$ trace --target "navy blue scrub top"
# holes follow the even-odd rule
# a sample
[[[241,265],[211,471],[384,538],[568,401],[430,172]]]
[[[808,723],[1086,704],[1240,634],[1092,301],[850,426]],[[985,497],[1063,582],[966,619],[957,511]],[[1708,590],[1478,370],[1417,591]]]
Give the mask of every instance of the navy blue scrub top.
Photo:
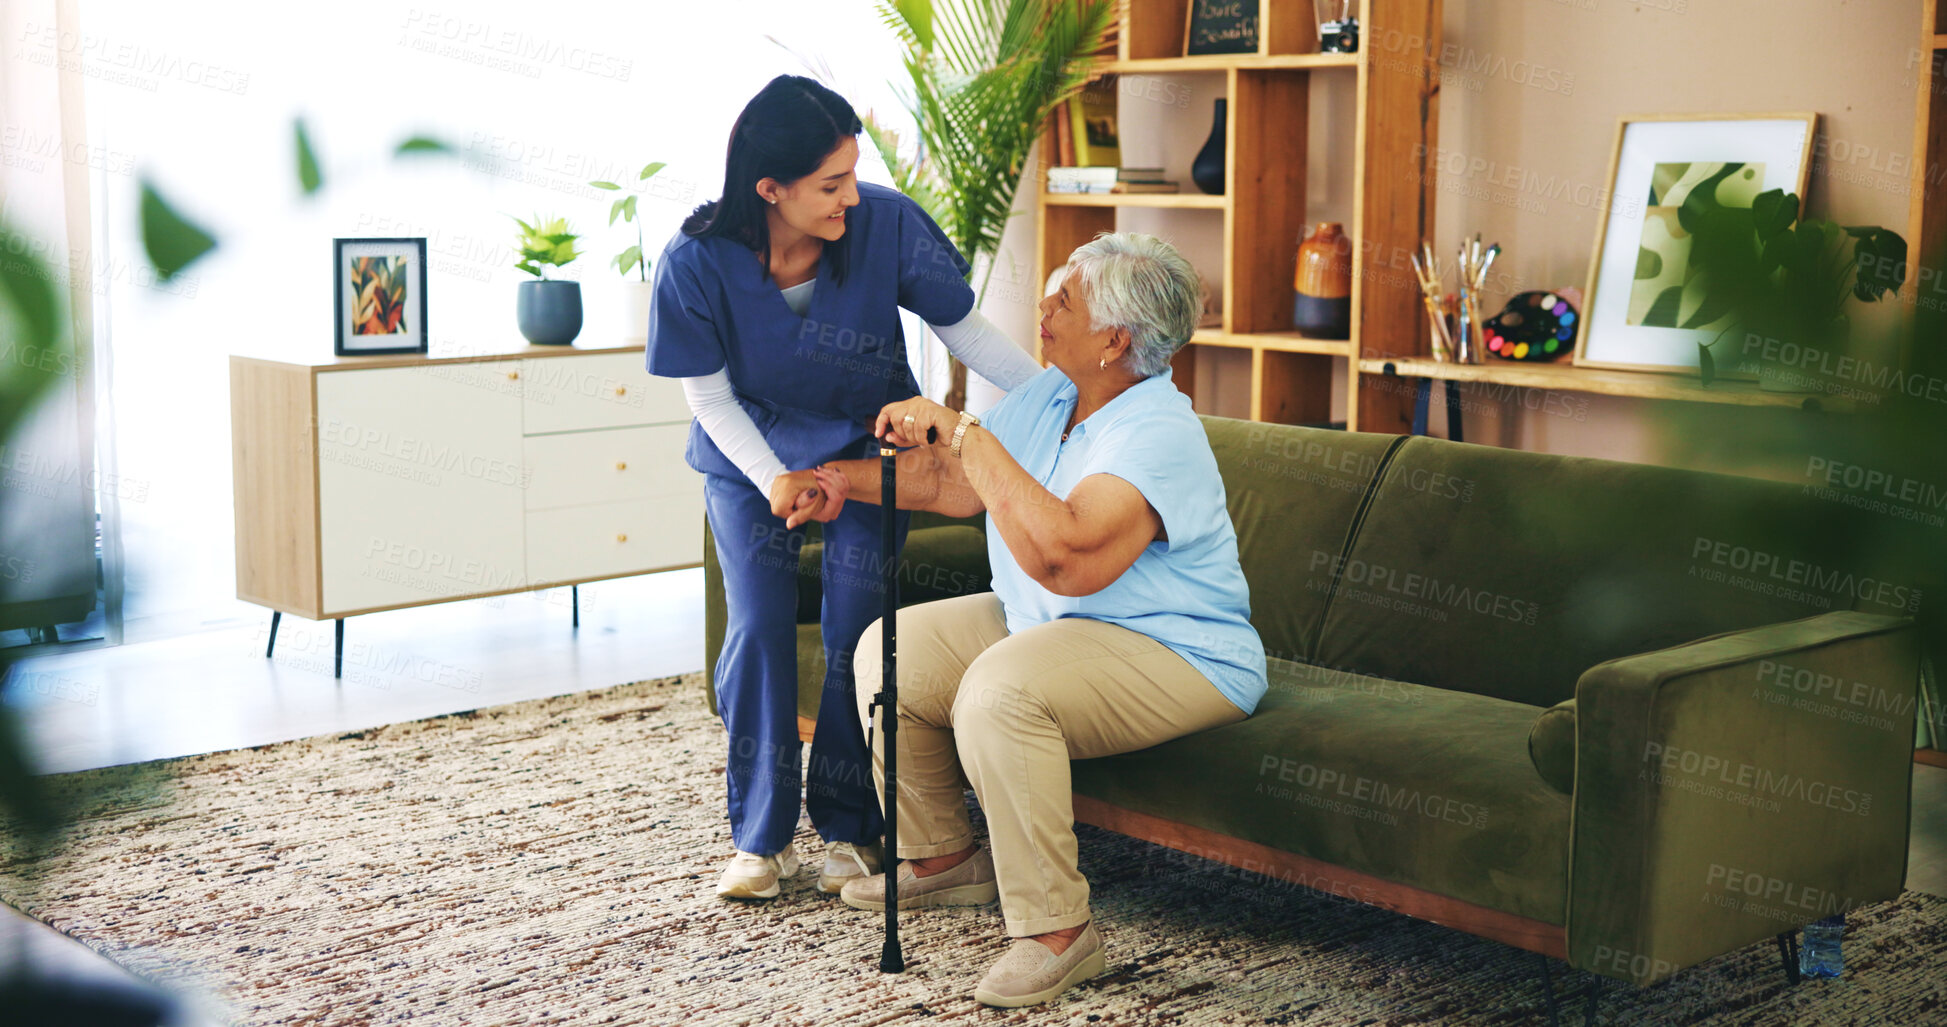
[[[884,404],[918,395],[896,309],[903,306],[931,324],[946,325],[965,319],[974,304],[967,262],[923,209],[900,192],[883,186],[858,183],[860,202],[848,212],[845,281],[835,282],[832,246],[821,256],[806,316],[796,316],[752,250],[728,238],[674,235],[656,266],[646,351],[647,371],[663,377],[695,377],[725,369],[734,395],[788,470],[798,470],[829,460],[873,455],[872,424]],[[696,420],[692,420],[685,459],[697,471],[742,479],[742,472],[722,453]]]

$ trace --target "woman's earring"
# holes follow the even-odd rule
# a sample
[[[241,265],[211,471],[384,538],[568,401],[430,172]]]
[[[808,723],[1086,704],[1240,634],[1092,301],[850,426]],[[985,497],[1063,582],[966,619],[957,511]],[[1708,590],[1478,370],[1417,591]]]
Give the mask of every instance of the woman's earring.
[[[1106,369],[1106,359],[1104,358],[1098,361],[1098,369]]]

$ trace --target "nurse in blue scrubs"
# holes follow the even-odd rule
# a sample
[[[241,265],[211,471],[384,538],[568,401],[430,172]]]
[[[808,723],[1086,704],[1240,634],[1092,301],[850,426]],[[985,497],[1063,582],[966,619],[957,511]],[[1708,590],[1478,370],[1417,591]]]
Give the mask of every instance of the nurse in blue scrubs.
[[[920,315],[964,364],[1006,390],[1042,369],[975,310],[966,261],[924,211],[898,191],[857,181],[859,118],[845,99],[810,78],[780,75],[748,103],[731,130],[722,197],[696,208],[657,261],[646,357],[650,374],[680,378],[694,414],[685,459],[705,476],[706,513],[723,573],[728,624],[715,675],[716,699],[728,733],[727,786],[734,855],[719,881],[718,894],[731,899],[774,899],[800,866],[792,841],[798,818],[802,749],[797,730],[796,602],[798,553],[807,519],[823,522],[821,626],[827,669],[804,790],[804,805],[826,848],[818,889],[835,895],[847,881],[879,872],[882,824],[854,693],[853,655],[859,636],[881,610],[882,551],[878,508],[820,494],[812,469],[827,461],[877,455],[872,425],[884,405],[916,395],[898,308]],[[903,547],[909,513],[899,512],[896,536]]]

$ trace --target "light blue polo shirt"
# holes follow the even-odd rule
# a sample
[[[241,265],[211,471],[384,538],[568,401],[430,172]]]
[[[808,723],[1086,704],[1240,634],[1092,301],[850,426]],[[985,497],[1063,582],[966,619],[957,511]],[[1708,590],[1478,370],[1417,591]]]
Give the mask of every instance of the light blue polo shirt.
[[[1266,660],[1260,638],[1250,622],[1249,598],[1221,478],[1205,430],[1168,370],[1129,388],[1077,426],[1064,444],[1060,438],[1078,399],[1077,387],[1058,368],[1050,367],[1003,397],[981,420],[1013,458],[1053,494],[1065,499],[1084,478],[1103,472],[1132,483],[1160,515],[1169,541],[1152,541],[1129,569],[1103,590],[1083,597],[1058,596],[1033,580],[1018,565],[989,516],[987,537],[994,590],[1002,602],[1011,634],[1062,617],[1085,617],[1119,625],[1156,639],[1186,659],[1247,715],[1266,691]]]

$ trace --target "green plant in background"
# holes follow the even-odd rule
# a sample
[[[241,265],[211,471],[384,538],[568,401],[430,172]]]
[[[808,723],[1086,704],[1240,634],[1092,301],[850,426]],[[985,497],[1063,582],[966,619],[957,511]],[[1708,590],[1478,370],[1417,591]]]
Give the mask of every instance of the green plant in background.
[[[637,218],[637,200],[640,193],[632,192],[626,196],[615,200],[611,205],[608,222],[611,227],[619,216],[627,223],[634,223],[637,231],[636,244],[624,250],[610,261],[620,274],[626,276],[632,269],[637,271],[641,281],[646,282],[649,262],[644,256],[641,226]],[[645,181],[653,177],[667,166],[665,162],[654,162],[644,166],[638,176],[638,181]],[[622,191],[622,186],[608,181],[596,180],[589,183],[593,187],[614,191]]]
[[[1755,341],[1758,355],[1739,369],[1766,374],[1776,370],[1766,365],[1780,353],[1793,354],[1790,364],[1803,364],[1805,352],[1838,355],[1851,345],[1851,321],[1845,310],[1848,297],[1869,303],[1898,290],[1905,280],[1907,244],[1898,233],[1875,225],[1842,226],[1834,222],[1800,217],[1800,197],[1775,188],[1757,195],[1748,209],[1717,204],[1706,189],[1693,190],[1678,209],[1679,224],[1692,238],[1690,261],[1705,297],[1689,323],[1714,324],[1727,314],[1732,318],[1709,344],[1699,343],[1700,370],[1707,385],[1716,371],[1711,347],[1735,329],[1742,331],[1732,339]]]
[[[1048,115],[1088,81],[1093,57],[1117,13],[1115,0],[886,0],[879,10],[901,43],[910,92],[904,101],[918,128],[920,151],[911,162],[898,157],[895,137],[868,117],[867,130],[901,190],[925,208],[964,256],[987,269],[977,292],[983,299],[1027,159]],[[965,406],[966,369],[955,360],[946,404],[956,410]]]
[[[581,256],[573,245],[579,236],[569,230],[565,218],[556,218],[544,222],[537,216],[532,224],[515,217],[522,230],[517,239],[516,248],[521,258],[516,267],[543,280],[547,280],[546,268],[564,266]]]

